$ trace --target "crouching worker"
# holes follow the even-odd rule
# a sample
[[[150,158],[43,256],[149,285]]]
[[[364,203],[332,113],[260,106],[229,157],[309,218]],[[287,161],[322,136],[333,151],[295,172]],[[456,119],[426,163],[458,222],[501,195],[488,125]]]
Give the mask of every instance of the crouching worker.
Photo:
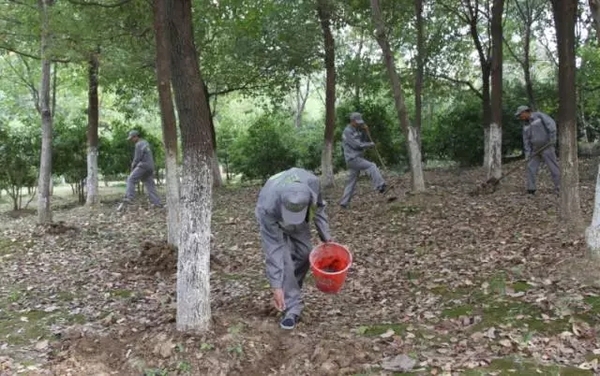
[[[301,168],[292,168],[272,176],[260,191],[255,213],[260,229],[260,235],[266,263],[266,272],[273,294],[273,302],[276,309],[284,314],[279,326],[284,329],[293,329],[298,322],[304,306],[301,295],[303,281],[309,269],[309,254],[312,249],[310,223],[314,222],[320,238],[324,242],[332,241],[329,231],[328,219],[325,210],[326,203],[322,199],[319,179],[313,174]]]

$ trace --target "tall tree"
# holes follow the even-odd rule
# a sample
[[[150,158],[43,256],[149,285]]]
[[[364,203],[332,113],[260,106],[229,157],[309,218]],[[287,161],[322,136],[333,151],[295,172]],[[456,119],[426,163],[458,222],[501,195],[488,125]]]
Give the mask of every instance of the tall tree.
[[[489,126],[489,145],[488,149],[489,155],[484,160],[488,161],[487,170],[488,178],[500,179],[502,175],[502,90],[503,64],[503,55],[502,20],[504,4],[504,0],[493,0],[491,27],[492,42],[491,77],[491,122]]]
[[[476,50],[479,62],[482,82],[480,96],[482,103],[482,124],[484,131],[484,157],[483,166],[488,166],[490,162],[488,160],[490,153],[489,151],[490,141],[491,107],[490,86],[491,62],[491,43],[484,42],[491,39],[489,23],[486,23],[486,31],[483,36],[480,30],[481,18],[489,19],[489,6],[490,0],[483,0],[483,4],[481,4],[482,0],[462,0],[460,6],[456,6],[455,2],[442,3],[446,10],[456,16],[467,26]]]
[[[178,150],[177,126],[171,88],[171,79],[170,68],[171,51],[169,31],[167,27],[167,5],[166,0],[154,0],[154,29],[156,45],[156,75],[160,109],[163,140],[165,151],[166,185],[167,223],[168,243],[178,247],[179,227],[179,178],[177,162]]]
[[[424,191],[425,189],[421,155],[418,139],[417,131],[410,123],[401,86],[400,78],[396,68],[395,61],[385,29],[385,24],[381,12],[379,0],[371,0],[372,17],[376,29],[375,34],[376,39],[381,48],[385,64],[388,74],[394,98],[394,101],[399,122],[405,135],[408,149],[412,176],[412,186],[414,191]]]
[[[88,72],[88,79],[89,83],[88,94],[88,107],[87,111],[88,119],[87,140],[88,144],[87,159],[87,177],[86,181],[87,189],[87,193],[86,204],[90,206],[95,205],[98,201],[98,139],[99,112],[98,95],[98,85],[99,63],[98,55],[100,51],[98,50],[90,54]]]
[[[579,179],[577,145],[576,88],[575,74],[576,70],[575,39],[575,27],[577,15],[578,0],[552,0],[554,19],[556,31],[557,46],[559,62],[558,88],[559,96],[558,123],[560,125],[559,132],[560,167],[561,175],[560,198],[560,213],[563,220],[568,223],[581,222],[581,212],[579,190]]]
[[[533,81],[531,71],[531,43],[533,39],[533,26],[541,20],[547,10],[546,6],[547,4],[545,0],[515,0],[512,2],[515,6],[516,12],[510,14],[516,14],[518,21],[514,23],[517,28],[522,45],[522,52],[519,54],[516,49],[513,49],[510,42],[505,37],[505,44],[509,53],[518,63],[522,68],[524,76],[525,84],[529,105],[532,109],[537,110],[537,106],[533,89]]]
[[[421,147],[421,136],[422,114],[422,94],[424,70],[424,57],[425,53],[424,38],[423,6],[424,0],[414,0],[415,10],[415,20],[417,49],[416,56],[415,88],[415,118],[414,125],[417,132],[419,147]]]
[[[332,8],[333,4],[331,0],[318,0],[317,5],[317,13],[323,33],[325,57],[324,57],[326,72],[325,123],[324,142],[321,164],[323,179],[322,183],[324,187],[330,187],[334,185],[333,158],[333,140],[335,128],[335,117],[336,83],[335,52],[335,41],[331,29],[331,22]]]
[[[211,315],[210,300],[210,260],[212,193],[212,159],[214,155],[211,135],[210,112],[203,87],[204,83],[200,72],[197,51],[194,44],[191,0],[160,0],[168,2],[168,27],[170,31],[171,49],[171,74],[182,139],[183,156],[182,185],[180,200],[180,214],[181,218],[179,244],[177,280],[177,329],[184,331],[203,331],[209,328]]]
[[[596,32],[597,41],[600,45],[600,0],[589,0],[589,5],[593,20],[594,27]]]
[[[38,218],[38,223],[43,224],[52,222],[52,214],[50,204],[50,190],[52,167],[52,139],[53,117],[50,106],[51,57],[50,54],[50,7],[53,3],[53,0],[39,0],[38,4],[41,20],[41,47],[42,69],[40,92],[39,96],[41,117],[42,139],[38,185],[38,206],[37,210]]]

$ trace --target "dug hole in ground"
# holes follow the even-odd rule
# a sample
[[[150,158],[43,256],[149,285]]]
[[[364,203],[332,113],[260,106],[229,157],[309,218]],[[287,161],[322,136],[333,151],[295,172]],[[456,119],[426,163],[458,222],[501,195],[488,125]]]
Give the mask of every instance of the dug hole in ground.
[[[271,293],[264,274],[264,261],[253,213],[258,187],[219,190],[215,194],[211,272],[213,326],[204,336],[184,336],[174,331],[176,251],[164,245],[166,212],[147,215],[143,206],[126,213],[116,213],[108,195],[102,197],[106,204],[97,209],[75,208],[55,211],[55,220],[65,223],[46,228],[36,226],[34,214],[15,219],[3,214],[0,247],[0,374],[113,375],[292,375],[390,374],[409,370],[414,374],[549,374],[593,375],[600,352],[595,336],[600,310],[598,293],[599,267],[588,260],[584,234],[569,233],[557,220],[557,205],[546,169],[540,171],[538,196],[525,195],[522,169],[506,178],[494,194],[472,197],[468,194],[477,183],[486,179],[484,170],[426,171],[427,192],[419,195],[403,195],[410,187],[409,175],[395,182],[400,199],[391,204],[372,192],[368,179],[362,178],[350,210],[342,211],[335,204],[340,197],[345,176],[339,176],[336,189],[325,192],[333,237],[352,251],[353,261],[342,288],[338,294],[325,294],[317,290],[310,274],[304,288],[306,308],[299,326],[290,333],[279,329],[276,312],[271,309]],[[585,217],[591,219],[597,167],[590,159],[581,161],[581,200]]]

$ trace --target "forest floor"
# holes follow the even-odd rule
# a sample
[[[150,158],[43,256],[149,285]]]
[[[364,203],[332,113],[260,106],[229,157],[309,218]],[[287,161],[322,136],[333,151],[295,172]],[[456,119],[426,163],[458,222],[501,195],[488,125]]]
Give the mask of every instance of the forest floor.
[[[352,251],[355,259],[342,292],[334,296],[318,292],[309,274],[305,289],[306,310],[298,327],[290,333],[279,329],[277,316],[270,308],[271,295],[264,273],[263,258],[253,213],[258,186],[221,189],[215,192],[211,268],[213,326],[204,336],[181,335],[175,331],[175,294],[176,252],[164,245],[166,211],[149,209],[142,203],[124,214],[114,211],[117,197],[103,196],[104,204],[93,210],[77,207],[55,211],[55,226],[35,226],[35,216],[3,216],[0,223],[0,374],[113,375],[371,375],[407,372],[426,375],[591,375],[600,371],[600,345],[596,339],[596,329],[600,328],[600,268],[587,260],[583,231],[570,230],[557,219],[557,198],[553,196],[547,171],[541,171],[539,194],[533,198],[524,194],[522,170],[505,179],[496,193],[471,197],[468,193],[486,177],[481,169],[426,171],[427,193],[409,195],[410,176],[393,177],[400,200],[389,204],[371,191],[367,180],[363,178],[350,210],[342,211],[336,203],[343,188],[343,174],[335,188],[325,193],[333,236]],[[581,200],[585,224],[591,220],[597,161],[589,159],[581,162]]]

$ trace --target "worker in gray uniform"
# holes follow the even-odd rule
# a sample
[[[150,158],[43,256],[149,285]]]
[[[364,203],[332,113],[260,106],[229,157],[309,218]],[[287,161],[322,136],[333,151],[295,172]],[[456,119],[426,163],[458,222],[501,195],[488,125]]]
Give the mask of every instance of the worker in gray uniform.
[[[542,160],[547,166],[551,175],[555,188],[555,193],[559,194],[560,184],[560,171],[557,159],[555,147],[557,140],[557,129],[555,121],[548,115],[538,111],[534,112],[527,106],[519,106],[515,114],[516,117],[526,122],[523,128],[523,136],[524,152],[525,156],[528,160],[526,171],[526,181],[528,193],[533,195],[536,191],[536,177]],[[544,149],[536,155],[534,154],[544,147]]]
[[[138,131],[133,130],[128,133],[128,140],[135,143],[135,148],[134,157],[131,166],[131,172],[127,180],[126,193],[123,202],[119,205],[118,210],[122,210],[126,205],[131,203],[135,196],[135,188],[138,182],[142,181],[145,187],[150,200],[153,206],[158,208],[162,207],[161,201],[155,186],[154,177],[154,171],[155,167],[152,152],[149,143],[145,140],[141,138]]]
[[[273,292],[273,301],[275,308],[284,313],[279,326],[284,329],[293,329],[299,320],[303,307],[301,292],[303,281],[309,269],[309,255],[312,249],[311,239],[310,222],[314,222],[321,241],[326,242],[332,241],[327,216],[325,212],[326,203],[322,199],[319,179],[313,174],[301,168],[292,168],[272,176],[261,189],[255,211],[256,218],[260,226],[260,235],[266,262],[266,274]]]
[[[363,158],[365,150],[376,145],[372,142],[363,142],[361,128],[366,127],[361,114],[356,111],[350,115],[350,123],[344,129],[342,136],[343,151],[348,170],[348,178],[341,201],[339,203],[343,208],[347,208],[352,197],[357,183],[358,177],[361,171],[366,171],[370,178],[373,188],[383,194],[386,190],[386,184],[376,164]]]

